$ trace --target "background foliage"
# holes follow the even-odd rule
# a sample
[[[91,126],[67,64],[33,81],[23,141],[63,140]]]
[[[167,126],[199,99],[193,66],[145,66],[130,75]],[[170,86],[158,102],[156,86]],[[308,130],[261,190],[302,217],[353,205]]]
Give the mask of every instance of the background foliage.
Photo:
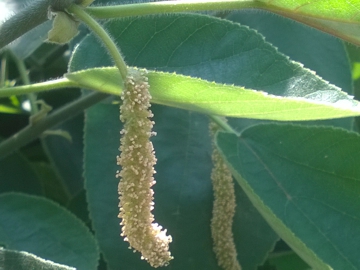
[[[264,119],[286,120],[323,113],[328,119],[343,113],[332,109],[306,111],[303,103],[294,111],[294,103],[283,106],[275,103],[264,110],[264,101],[259,102],[257,112],[255,102],[242,104],[235,107],[257,119],[231,118],[229,122],[242,136],[220,133],[217,138],[217,145],[228,162],[239,185],[236,184],[237,207],[233,229],[239,259],[243,269],[306,269],[310,268],[297,254],[318,269],[360,269],[360,263],[356,252],[359,248],[359,176],[358,162],[359,145],[358,126],[353,117],[305,122],[277,122]],[[117,180],[115,176],[121,126],[119,119],[119,97],[111,96],[81,114],[53,128],[68,131],[72,140],[59,136],[45,136],[0,161],[0,242],[6,249],[0,250],[0,256],[14,256],[18,262],[25,255],[11,250],[25,251],[54,262],[80,269],[151,269],[136,253],[132,253],[119,235]],[[329,35],[282,17],[262,11],[243,10],[239,11],[212,13],[208,16],[189,14],[129,18],[106,21],[105,26],[119,46],[128,64],[156,71],[174,72],[206,80],[259,90],[285,97],[303,97],[317,101],[325,100],[330,103],[350,99],[341,91],[357,96],[356,72],[357,48]],[[176,103],[160,98],[152,107],[157,135],[153,140],[158,159],[155,190],[155,215],[158,222],[166,227],[174,239],[170,247],[175,258],[166,269],[219,269],[213,253],[210,229],[211,210],[213,198],[210,179],[211,163],[211,147],[208,129],[208,117],[200,112],[208,112],[210,107],[183,101],[191,98],[192,93],[202,94],[202,88],[191,89],[179,87],[184,93]],[[97,39],[83,27],[77,38],[68,45],[62,46],[42,43],[42,37],[49,26],[42,25],[35,34],[27,34],[10,47],[18,57],[25,60],[33,82],[62,76],[65,72],[112,65],[110,58]],[[4,139],[25,126],[29,115],[21,105],[26,97],[0,98],[0,134]],[[40,93],[37,99],[42,99],[55,108],[89,92],[73,89]],[[6,68],[6,83],[20,83],[18,72],[13,62],[3,53],[2,63]],[[176,80],[175,75],[157,86],[160,94]],[[111,91],[111,83],[100,76],[101,88]],[[67,76],[74,81],[83,80],[86,76],[73,73]],[[217,110],[226,108],[230,105],[222,100]],[[68,269],[63,266],[51,265],[47,269]],[[346,107],[344,115],[357,115]],[[209,93],[209,99],[215,102],[217,97]]]

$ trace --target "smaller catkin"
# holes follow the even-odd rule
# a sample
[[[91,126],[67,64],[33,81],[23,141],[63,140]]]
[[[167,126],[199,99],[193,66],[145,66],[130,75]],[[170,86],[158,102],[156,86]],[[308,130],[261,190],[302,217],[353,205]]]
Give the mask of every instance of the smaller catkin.
[[[232,175],[216,147],[213,141],[213,154],[212,152],[213,169],[211,175],[214,193],[213,216],[211,222],[211,231],[214,244],[214,250],[219,266],[226,270],[240,270],[241,266],[237,260],[237,254],[234,242],[232,230],[233,219],[235,212],[235,195]],[[218,128],[216,124],[210,121],[210,133],[213,138]]]
[[[151,97],[149,91],[149,86],[145,71],[134,69],[129,71],[125,84],[124,90],[121,96],[123,103],[120,108],[120,119],[124,124],[124,129],[120,132],[122,136],[120,149],[121,155],[117,157],[117,164],[122,167],[121,171],[117,173],[117,177],[121,178],[118,188],[120,203],[119,202],[120,211],[119,218],[121,218],[122,234],[124,240],[129,242],[130,247],[138,251],[142,254],[141,258],[146,260],[152,267],[166,266],[173,257],[171,255],[169,251],[169,244],[172,240],[171,236],[166,236],[166,230],[163,230],[157,223],[153,223],[154,217],[151,212],[154,207],[153,197],[154,193],[151,187],[156,183],[153,176],[155,172],[154,167],[156,160],[152,143],[149,138],[155,134],[152,130],[154,122],[149,119],[153,116],[152,112],[149,110]]]

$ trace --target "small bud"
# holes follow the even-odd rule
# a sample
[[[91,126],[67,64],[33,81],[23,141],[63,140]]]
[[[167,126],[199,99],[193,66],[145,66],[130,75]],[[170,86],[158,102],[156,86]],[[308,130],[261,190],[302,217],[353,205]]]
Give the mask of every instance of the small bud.
[[[48,32],[48,37],[47,42],[60,44],[64,44],[67,43],[78,34],[78,28],[79,22],[78,22],[70,15],[64,12],[60,11],[51,13],[52,16],[54,16],[52,29]]]

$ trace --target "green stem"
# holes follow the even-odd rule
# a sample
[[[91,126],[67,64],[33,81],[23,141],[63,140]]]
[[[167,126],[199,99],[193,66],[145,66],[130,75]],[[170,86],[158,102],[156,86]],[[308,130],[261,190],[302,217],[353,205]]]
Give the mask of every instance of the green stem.
[[[62,88],[75,87],[81,87],[80,85],[73,81],[71,81],[66,78],[60,78],[62,79],[58,79],[50,81],[39,83],[14,87],[12,87],[0,88],[0,98],[3,97],[7,97],[13,95],[20,95],[32,93],[36,92],[40,92]]]
[[[23,61],[16,56],[11,50],[8,50],[8,52],[11,57],[15,63],[19,72],[21,79],[24,85],[28,85],[30,84],[30,80],[28,75],[26,67]]]
[[[41,119],[34,124],[30,124],[26,127],[20,131],[4,141],[0,145],[0,159],[10,154],[21,147],[32,141],[38,137],[46,130],[61,123],[66,120],[76,115],[81,112],[85,109],[97,103],[102,100],[108,96],[107,94],[97,92],[93,92],[76,100],[69,104],[62,107],[46,117]]]
[[[22,81],[24,85],[30,85],[30,80],[24,61],[19,58],[10,50],[8,52],[14,61],[17,67]],[[36,103],[36,95],[33,93],[28,93],[27,96],[30,102],[31,110],[31,114],[34,114],[38,112],[38,109]]]
[[[97,34],[100,39],[104,44],[115,63],[115,64],[119,70],[123,80],[125,82],[127,74],[127,66],[121,55],[119,50],[116,45],[112,39],[99,23],[94,20],[91,16],[80,7],[73,3],[67,10],[78,18],[88,26],[93,32]]]
[[[221,117],[213,115],[208,115],[221,129],[227,132],[231,133],[238,134],[224,119],[224,117]]]
[[[87,12],[94,17],[100,19],[106,19],[120,17],[124,17],[144,15],[155,14],[172,13],[179,12],[202,11],[227,10],[251,8],[270,9],[268,4],[256,1],[236,0],[179,0],[175,1],[167,1],[144,3],[121,5],[112,6],[90,7],[86,8]]]
[[[7,53],[4,53],[1,58],[1,64],[0,71],[1,75],[0,80],[0,87],[4,87],[5,85],[5,84],[7,77]]]

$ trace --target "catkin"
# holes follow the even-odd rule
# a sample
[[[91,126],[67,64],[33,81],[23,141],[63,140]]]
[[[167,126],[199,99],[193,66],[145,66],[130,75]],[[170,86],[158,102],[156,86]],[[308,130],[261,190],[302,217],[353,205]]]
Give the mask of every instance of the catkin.
[[[117,157],[117,164],[122,167],[121,171],[117,172],[117,176],[120,180],[118,187],[120,203],[119,204],[120,209],[119,218],[121,218],[122,234],[124,240],[129,242],[130,247],[138,251],[142,254],[141,258],[146,260],[152,267],[166,266],[173,257],[171,255],[169,251],[169,244],[172,240],[171,236],[166,236],[166,229],[163,231],[161,226],[154,222],[154,217],[151,212],[154,207],[153,197],[154,193],[151,187],[156,183],[153,176],[155,172],[154,167],[156,160],[154,149],[150,137],[156,134],[152,130],[154,122],[149,119],[153,116],[152,112],[149,110],[151,97],[149,91],[149,86],[145,72],[135,69],[129,71],[123,92],[121,96],[123,103],[120,108],[120,120],[124,123],[124,127],[121,132],[120,147],[121,155]]]
[[[237,254],[234,242],[232,230],[233,219],[235,212],[235,194],[233,181],[231,173],[213,142],[212,144],[213,148],[212,156],[213,168],[211,176],[213,187],[214,195],[213,214],[211,222],[211,231],[214,244],[213,250],[214,250],[219,266],[226,270],[241,270],[241,266],[237,260]],[[217,125],[210,121],[210,132],[213,138],[218,129]]]

